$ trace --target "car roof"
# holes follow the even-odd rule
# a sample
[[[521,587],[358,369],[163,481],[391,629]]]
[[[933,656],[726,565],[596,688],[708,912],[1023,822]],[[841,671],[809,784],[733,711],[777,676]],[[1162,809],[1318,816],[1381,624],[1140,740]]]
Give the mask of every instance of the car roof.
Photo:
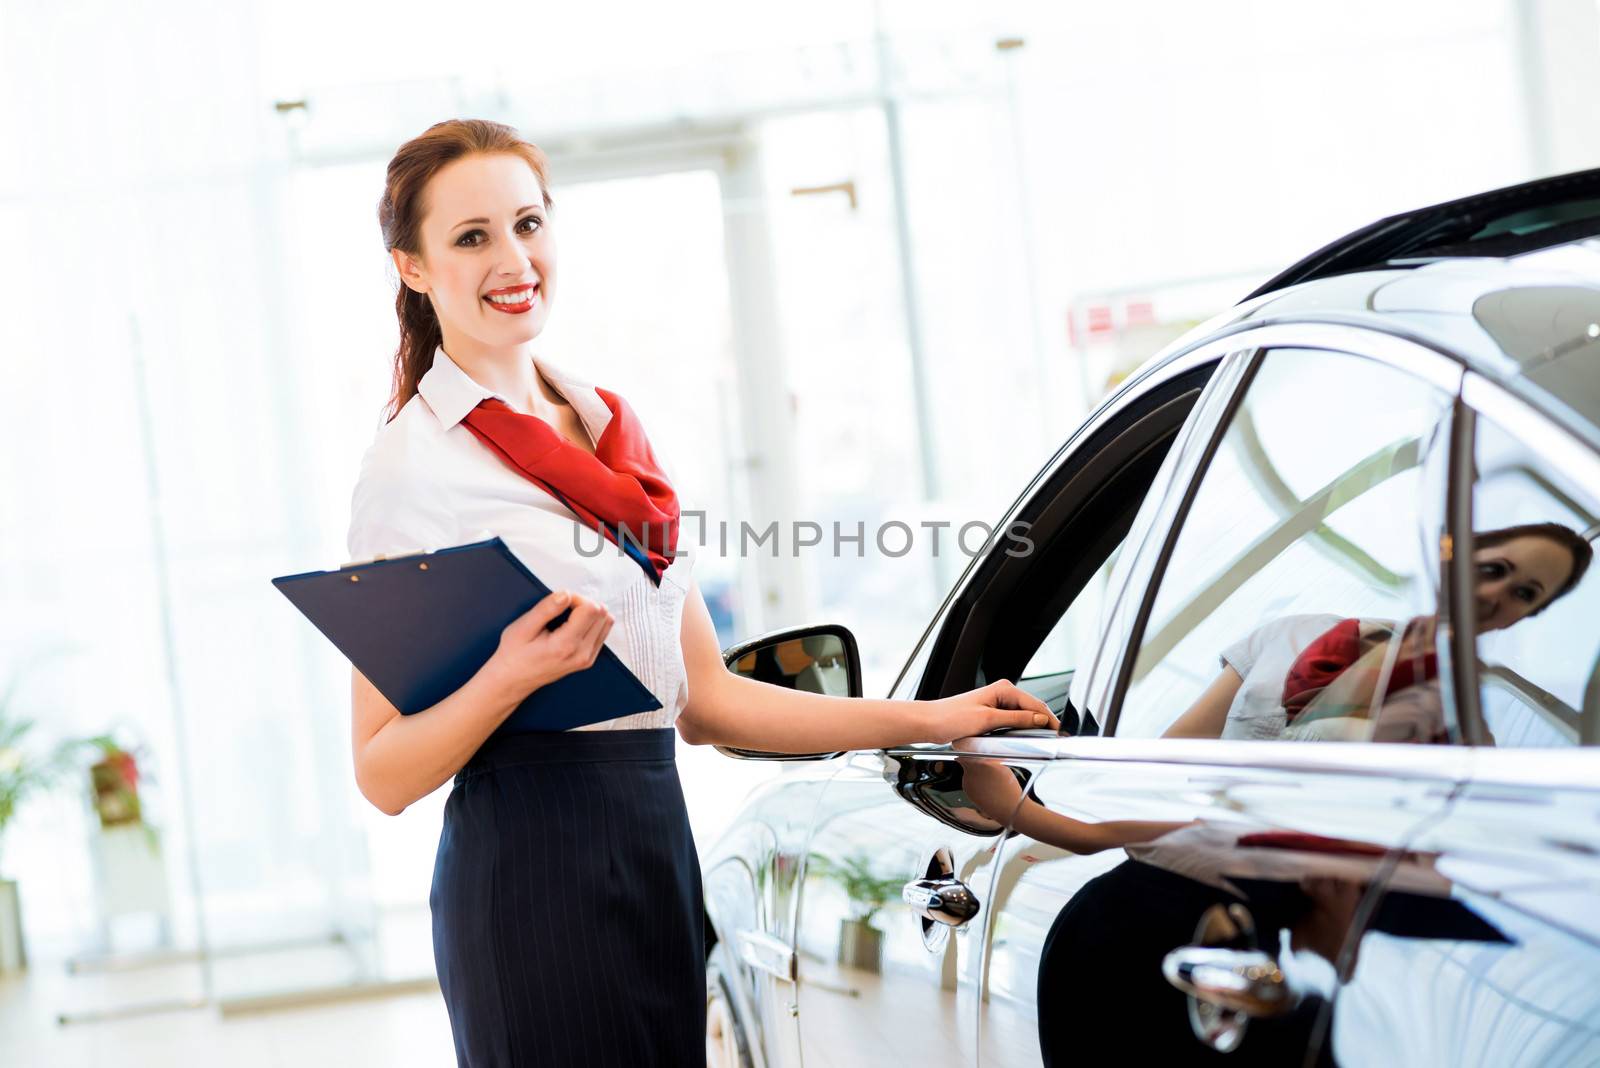
[[[1506,388],[1600,451],[1600,168],[1483,194],[1384,219],[1314,253],[1218,316],[1192,330],[1148,362],[1141,371],[1160,373],[1161,366],[1221,331],[1270,321],[1339,322],[1403,336],[1451,355],[1476,372]]]
[[[1373,270],[1314,280],[1246,302],[1226,318],[1232,321],[1335,320],[1404,336],[1455,356],[1472,370],[1502,385],[1600,450],[1600,239],[1589,239],[1504,258],[1476,257],[1438,260],[1414,269]]]
[[[1313,279],[1374,268],[1416,266],[1439,259],[1466,256],[1504,257],[1600,235],[1600,168],[1538,179],[1392,215],[1342,237],[1290,266],[1249,295],[1246,300]]]

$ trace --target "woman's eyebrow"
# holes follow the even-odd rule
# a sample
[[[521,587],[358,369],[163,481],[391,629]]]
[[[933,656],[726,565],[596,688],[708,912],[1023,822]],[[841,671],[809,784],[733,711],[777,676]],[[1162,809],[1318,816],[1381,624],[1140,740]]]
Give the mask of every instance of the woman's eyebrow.
[[[465,225],[472,224],[488,224],[491,220],[485,217],[476,217],[457,223],[452,229]],[[513,214],[519,215],[539,205],[530,204],[519,208]]]

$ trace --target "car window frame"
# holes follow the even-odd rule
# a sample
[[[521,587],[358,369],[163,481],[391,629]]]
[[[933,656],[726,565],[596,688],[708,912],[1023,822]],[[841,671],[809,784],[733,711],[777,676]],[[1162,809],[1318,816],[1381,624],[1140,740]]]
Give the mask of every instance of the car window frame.
[[[1025,732],[958,739],[948,747],[957,753],[1024,761],[1077,760],[1121,765],[1168,764],[1210,768],[1265,768],[1308,773],[1365,774],[1381,778],[1400,775],[1451,791],[1486,774],[1489,780],[1510,782],[1551,772],[1537,757],[1557,757],[1564,781],[1590,773],[1593,763],[1577,750],[1552,753],[1521,750],[1500,752],[1463,745],[1419,746],[1334,746],[1310,742],[1269,743],[1228,739],[1159,739],[1115,737],[1102,721],[1101,737],[1046,736]],[[1222,360],[1168,454],[1173,471],[1159,473],[1151,491],[1172,494],[1181,483],[1187,496],[1197,491],[1202,472],[1195,466],[1196,453],[1226,432],[1227,422],[1242,397],[1243,381],[1226,382],[1230,359],[1237,359],[1232,371],[1237,377],[1269,348],[1322,348],[1355,353],[1426,376],[1449,393],[1461,397],[1467,372],[1462,356],[1426,340],[1363,325],[1289,318],[1239,323],[1197,340],[1182,356],[1197,362]],[[1120,710],[1121,692],[1095,706],[1089,703],[1121,675],[1121,664],[1130,647],[1123,633],[1107,628],[1092,666],[1085,706],[1099,717],[1101,708]],[[1140,530],[1141,514],[1129,536],[1142,535],[1144,544],[1125,543],[1122,553],[1134,571],[1119,591],[1115,575],[1109,595],[1134,601],[1147,612],[1155,578],[1146,559],[1142,575],[1136,557],[1145,556],[1148,543],[1162,540],[1159,528]],[[1485,767],[1484,756],[1492,753],[1497,765]],[[1208,403],[1213,387],[1223,395]],[[1203,440],[1185,443],[1186,434]],[[1191,452],[1180,460],[1180,449]]]
[[[1532,404],[1486,376],[1470,370],[1465,373],[1459,395],[1461,442],[1451,470],[1452,505],[1452,544],[1461,550],[1454,554],[1452,584],[1464,591],[1472,587],[1472,521],[1476,489],[1477,419],[1480,415],[1529,445],[1548,464],[1585,485],[1600,486],[1600,455],[1586,442]],[[1476,653],[1477,630],[1471,612],[1460,612],[1460,623],[1452,629],[1451,657],[1461,670],[1459,708],[1466,745],[1487,752],[1547,752],[1543,750],[1503,750],[1492,744],[1480,700],[1482,680]],[[1600,715],[1579,723],[1578,745],[1564,752],[1600,754]]]

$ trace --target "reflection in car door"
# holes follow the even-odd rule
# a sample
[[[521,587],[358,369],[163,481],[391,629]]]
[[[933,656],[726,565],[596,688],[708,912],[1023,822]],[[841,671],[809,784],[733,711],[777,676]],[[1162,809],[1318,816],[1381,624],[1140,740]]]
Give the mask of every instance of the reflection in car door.
[[[980,1017],[980,1060],[983,1065],[1060,1065],[1120,1056],[1182,1065],[1223,1057],[1196,1038],[1188,998],[1162,976],[1167,955],[1197,943],[1196,932],[1213,906],[1244,905],[1250,926],[1236,946],[1275,956],[1297,1001],[1284,1015],[1247,1020],[1237,1048],[1218,1064],[1319,1064],[1318,1021],[1336,987],[1334,966],[1368,890],[1397,859],[1409,833],[1438,811],[1462,772],[1461,752],[1440,750],[1430,774],[1378,780],[1361,771],[1337,772],[1313,760],[1297,765],[1287,750],[1280,767],[1229,766],[1202,750],[1218,743],[1164,742],[1146,745],[1087,739],[1061,741],[1050,767],[1036,779],[1028,801],[1051,821],[1021,819],[1000,848],[990,898],[990,957]],[[983,757],[981,741],[965,759],[1005,766],[1011,758]]]
[[[962,790],[959,768],[949,747],[935,746],[900,751],[852,753],[826,787],[807,851],[796,939],[797,988],[802,1057],[807,1067],[912,1063],[930,1068],[971,1065],[976,1050],[975,1005],[981,949],[983,901],[974,888],[985,887],[1003,822],[984,817]]]
[[[1421,898],[1395,885],[1385,907],[1424,909],[1434,922],[1423,938],[1376,930],[1363,940],[1331,1030],[1332,1052],[1345,1065],[1397,1063],[1422,1066],[1600,1065],[1600,748],[1600,582],[1594,578],[1592,540],[1600,530],[1600,456],[1494,386],[1469,378],[1462,394],[1472,405],[1470,458],[1454,474],[1471,493],[1470,529],[1459,531],[1461,585],[1472,584],[1476,642],[1459,660],[1474,669],[1476,702],[1466,702],[1466,737],[1473,742],[1471,780],[1442,817],[1417,836],[1412,848],[1438,876]]]
[[[1385,885],[1433,886],[1438,876],[1406,851],[1413,836],[1440,813],[1465,776],[1468,753],[1448,746],[1316,746],[1307,740],[1373,735],[1403,687],[1436,681],[1432,650],[1421,648],[1439,614],[1440,541],[1451,405],[1460,369],[1442,358],[1386,338],[1383,361],[1317,347],[1254,353],[1235,402],[1205,447],[1179,459],[1176,484],[1194,486],[1181,500],[1148,499],[1144,511],[1171,515],[1169,522],[1135,522],[1149,537],[1125,551],[1112,585],[1127,590],[1112,610],[1104,653],[1074,692],[1080,708],[1107,717],[1110,737],[1063,739],[1015,813],[992,873],[988,969],[980,1020],[981,1064],[1063,1064],[1103,1055],[1147,1055],[1187,1064],[1224,1056],[1229,1063],[1325,1063],[1328,1008],[1361,918],[1403,927],[1405,919],[1376,909]],[[1351,635],[1353,662],[1319,676],[1310,664]],[[975,739],[967,762],[1009,767],[1015,760]],[[1373,658],[1390,665],[1414,645],[1406,671],[1355,672]],[[1216,998],[1220,973],[1248,995]],[[1413,702],[1410,725],[1448,718],[1436,703],[1431,721]],[[1343,695],[1337,709],[1318,696]]]

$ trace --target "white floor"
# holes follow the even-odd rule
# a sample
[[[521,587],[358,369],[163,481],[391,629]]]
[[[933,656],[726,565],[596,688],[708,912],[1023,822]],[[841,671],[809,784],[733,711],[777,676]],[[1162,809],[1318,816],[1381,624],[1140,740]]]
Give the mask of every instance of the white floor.
[[[435,984],[416,993],[417,980],[432,983],[432,961],[426,905],[383,913],[374,943],[355,954],[350,946],[322,944],[226,957],[213,962],[211,991],[216,995],[206,1007],[133,1014],[62,1024],[58,1018],[102,1014],[124,1007],[202,998],[205,988],[199,964],[189,961],[121,970],[68,971],[64,949],[37,953],[24,973],[0,976],[0,1068],[84,1068],[104,1064],[125,1068],[226,1065],[230,1068],[398,1068],[450,1066],[455,1062],[446,1009]],[[708,747],[679,747],[680,776],[700,850],[708,850],[753,786],[779,773],[781,764],[729,760]],[[236,1010],[243,998],[314,987],[345,989],[369,972],[410,981],[410,992],[344,1000],[308,1007]],[[423,870],[417,886],[427,887]]]
[[[438,1068],[455,1063],[447,1015],[438,991],[362,999],[308,1008],[256,1011],[224,1017],[216,1006],[61,1025],[56,1016],[118,1005],[197,996],[200,988],[198,967],[187,964],[105,974],[68,976],[62,960],[32,962],[24,973],[0,978],[0,1064],[8,1068],[81,1068],[112,1064],[124,1068],[226,1065],[232,1068],[354,1068],[371,1064],[395,1068]]]

